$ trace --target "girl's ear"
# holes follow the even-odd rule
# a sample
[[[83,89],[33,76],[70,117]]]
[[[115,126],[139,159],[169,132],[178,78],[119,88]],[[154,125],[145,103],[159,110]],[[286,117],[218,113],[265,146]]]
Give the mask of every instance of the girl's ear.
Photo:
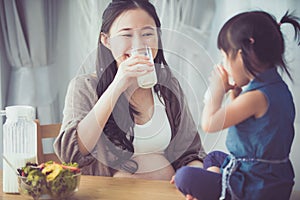
[[[239,49],[237,53],[236,60],[236,61],[238,64],[238,65],[243,67],[244,69],[245,67],[243,57],[243,53],[241,49]]]
[[[240,48],[237,53],[237,58],[240,60],[238,61],[243,61],[242,56],[242,50]]]
[[[101,42],[106,48],[110,49],[110,39],[108,35],[102,32],[100,34]]]

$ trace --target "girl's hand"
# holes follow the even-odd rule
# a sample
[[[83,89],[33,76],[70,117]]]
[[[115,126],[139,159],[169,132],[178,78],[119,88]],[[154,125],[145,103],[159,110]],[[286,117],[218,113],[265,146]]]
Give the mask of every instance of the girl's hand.
[[[170,181],[171,184],[174,184],[175,182],[175,175],[173,175]]]
[[[230,96],[232,100],[236,98],[238,96],[239,96],[242,91],[242,89],[238,86],[235,84],[233,90],[232,88]]]
[[[138,87],[137,84],[136,78],[154,70],[154,65],[150,62],[149,58],[143,55],[136,55],[134,56],[129,57],[119,65],[116,76],[115,77],[113,82],[117,85],[118,88],[120,88],[121,92],[125,91],[128,87],[133,86]]]
[[[229,83],[228,74],[225,68],[224,67],[219,65],[213,70],[210,79],[210,85],[209,87],[211,91],[212,96],[214,96],[216,94],[224,94],[228,92],[229,90],[234,88],[234,86]]]
[[[192,196],[188,194],[186,196],[186,200],[197,200],[199,199],[195,198]]]

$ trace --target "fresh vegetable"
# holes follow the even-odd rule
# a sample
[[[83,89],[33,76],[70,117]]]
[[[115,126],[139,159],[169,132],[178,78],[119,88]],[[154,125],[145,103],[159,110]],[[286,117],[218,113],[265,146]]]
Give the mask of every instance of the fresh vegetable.
[[[52,164],[45,164],[45,166],[42,170],[42,173],[48,176],[46,176],[46,181],[48,182],[52,181],[61,173],[63,169],[61,165],[54,163]]]
[[[69,195],[74,192],[74,191],[78,185],[78,173],[80,176],[80,170],[77,163],[63,163],[61,164],[50,161],[49,162],[43,163],[39,165],[31,163],[27,163],[24,167],[20,168],[17,170],[20,176],[22,177],[20,185],[21,192],[30,195],[34,198],[38,198],[42,194],[48,194],[55,198],[63,198]]]

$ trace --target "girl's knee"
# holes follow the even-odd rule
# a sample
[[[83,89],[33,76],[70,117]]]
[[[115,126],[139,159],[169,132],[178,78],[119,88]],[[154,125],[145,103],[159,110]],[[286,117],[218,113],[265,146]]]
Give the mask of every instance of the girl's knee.
[[[175,177],[175,183],[176,187],[180,189],[181,188],[185,188],[188,183],[190,183],[193,178],[194,171],[194,167],[185,166],[183,167],[182,167],[178,170],[177,171]]]
[[[210,167],[215,166],[220,168],[225,159],[225,158],[229,155],[221,151],[213,151],[209,153],[205,158],[203,163],[204,169],[206,169]]]

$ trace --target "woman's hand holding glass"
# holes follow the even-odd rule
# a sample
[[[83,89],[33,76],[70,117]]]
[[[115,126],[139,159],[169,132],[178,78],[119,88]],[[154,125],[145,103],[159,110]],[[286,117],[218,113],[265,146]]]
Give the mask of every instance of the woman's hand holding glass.
[[[150,73],[146,73],[145,75],[139,76],[137,78],[138,86],[142,88],[150,88],[154,86],[157,82],[157,78],[155,68],[154,66],[154,70]],[[153,57],[151,48],[148,46],[146,45],[142,48],[140,48],[132,49],[131,54],[131,56],[133,56],[137,54],[141,54],[147,56],[150,60],[150,62],[154,65]]]
[[[121,63],[120,64],[116,75],[114,81],[118,86],[122,92],[126,90],[127,88],[132,86],[134,87],[138,87],[137,82],[137,77],[141,76],[145,74],[154,70],[154,66],[153,64],[147,56],[139,54],[135,54],[137,55],[128,56],[128,58]]]

